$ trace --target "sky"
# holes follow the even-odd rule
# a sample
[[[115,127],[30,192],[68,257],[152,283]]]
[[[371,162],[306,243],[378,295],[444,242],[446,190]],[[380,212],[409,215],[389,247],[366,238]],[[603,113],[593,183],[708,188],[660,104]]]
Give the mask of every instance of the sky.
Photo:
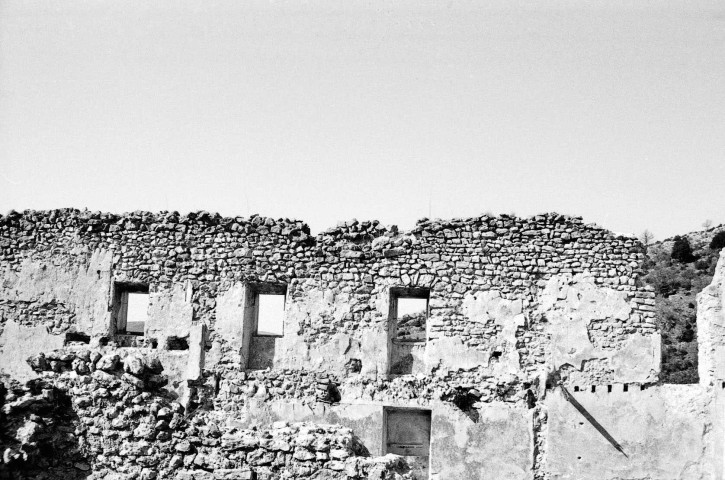
[[[648,228],[658,239],[703,228],[704,220],[725,224],[725,5],[723,1],[517,0],[479,2],[373,1],[112,1],[0,0],[0,211],[70,207],[117,212],[137,210],[216,211],[229,216],[256,214],[305,220],[315,234],[342,221],[376,219],[408,230],[420,217],[450,218],[502,212],[525,216],[552,211],[579,216],[617,232],[637,234]]]

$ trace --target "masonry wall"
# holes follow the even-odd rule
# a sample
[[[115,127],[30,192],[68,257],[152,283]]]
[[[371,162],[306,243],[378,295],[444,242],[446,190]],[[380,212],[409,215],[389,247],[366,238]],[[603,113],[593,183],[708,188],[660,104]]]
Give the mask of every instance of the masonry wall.
[[[8,319],[20,325],[48,327],[54,335],[74,329],[96,336],[110,335],[109,303],[113,282],[141,282],[149,284],[153,296],[148,336],[184,335],[192,322],[203,322],[210,328],[211,357],[228,364],[247,362],[225,351],[227,340],[244,340],[244,285],[250,282],[286,283],[289,301],[284,337],[274,344],[273,366],[318,368],[334,359],[360,357],[365,374],[388,373],[387,359],[378,354],[387,346],[389,288],[410,286],[430,288],[430,315],[425,363],[428,371],[484,365],[492,373],[504,370],[519,376],[536,376],[545,370],[550,346],[543,338],[560,335],[561,323],[582,305],[597,305],[578,313],[576,334],[560,340],[580,344],[577,356],[557,355],[554,360],[581,369],[581,361],[597,357],[596,370],[585,373],[589,381],[615,374],[629,381],[653,381],[658,362],[635,372],[617,371],[615,355],[628,342],[657,344],[650,293],[637,285],[636,275],[643,255],[635,239],[617,237],[595,226],[583,224],[580,219],[550,214],[523,220],[505,216],[448,221],[423,221],[411,232],[403,234],[373,222],[351,222],[311,238],[304,223],[266,218],[223,218],[202,213],[188,215],[136,213],[123,216],[77,211],[13,213],[0,219],[4,277],[2,294],[3,330]],[[498,365],[488,365],[492,352],[500,352]]]
[[[166,367],[167,393],[194,411],[223,413],[228,420],[263,428],[278,420],[332,423],[350,427],[370,454],[382,454],[382,409],[391,405],[432,410],[430,478],[486,478],[486,472],[498,472],[498,478],[556,478],[546,465],[552,448],[547,445],[549,388],[587,389],[656,384],[659,370],[659,334],[654,325],[653,294],[637,280],[643,253],[638,241],[583,223],[580,218],[549,214],[523,219],[506,216],[419,222],[412,231],[403,233],[375,222],[348,222],[313,237],[303,222],[262,217],[226,218],[202,212],[186,215],[138,212],[124,215],[60,210],[16,213],[0,218],[0,359],[5,373],[23,381],[36,376],[24,358],[62,348],[70,332],[88,334],[91,342],[84,348],[152,354]],[[416,375],[389,375],[391,291],[420,288],[430,296],[425,344]],[[151,300],[145,336],[132,347],[119,348],[111,322],[114,288],[125,281],[149,285]],[[261,352],[249,322],[249,298],[260,285],[284,285],[287,293],[283,337],[267,340]],[[165,351],[168,337],[189,339],[189,351]],[[248,370],[252,356],[263,355],[267,370]]]

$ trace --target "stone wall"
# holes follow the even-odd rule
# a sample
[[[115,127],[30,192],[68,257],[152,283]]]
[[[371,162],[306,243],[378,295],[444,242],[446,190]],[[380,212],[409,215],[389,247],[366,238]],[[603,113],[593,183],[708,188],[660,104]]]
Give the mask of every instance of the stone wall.
[[[28,380],[69,400],[58,407],[76,429],[77,445],[48,446],[71,452],[58,468],[97,478],[153,478],[154,472],[165,478],[403,478],[421,474],[433,478],[563,478],[579,464],[567,456],[573,446],[559,440],[568,434],[566,422],[584,414],[567,411],[556,398],[564,392],[636,390],[658,384],[660,341],[654,320],[653,293],[638,280],[643,251],[637,239],[619,236],[574,217],[546,214],[524,219],[503,215],[419,222],[409,233],[374,222],[346,222],[313,237],[304,223],[287,219],[223,217],[202,212],[189,214],[136,212],[122,215],[72,210],[14,213],[0,218],[0,367],[20,398]],[[430,460],[407,465],[400,456],[385,456],[386,411],[391,408],[415,408],[431,412]],[[150,300],[144,336],[129,339],[116,334],[112,319],[117,288],[128,283],[148,285]],[[253,305],[256,293],[270,289],[286,292],[283,336],[255,337]],[[398,327],[423,343],[412,349],[412,373],[395,374],[390,357]],[[428,318],[395,319],[395,298],[408,294],[428,299]],[[706,472],[716,455],[712,437],[700,438],[710,449],[705,457],[682,456]],[[696,417],[715,426],[719,417],[703,406]],[[10,445],[6,470],[21,460]],[[230,451],[224,439],[234,437],[233,445],[248,442],[247,447]],[[31,418],[15,407],[17,425]],[[321,437],[330,450],[313,447]],[[605,419],[617,409],[596,411]]]
[[[553,367],[545,364],[552,354],[547,338],[568,327],[569,312],[594,303],[577,321],[578,337],[569,338],[581,352],[573,357],[553,354],[556,368],[567,363],[591,384],[619,376],[622,381],[655,381],[657,362],[634,373],[618,369],[614,356],[624,355],[622,346],[650,344],[650,350],[657,350],[651,292],[638,285],[638,269],[644,255],[636,239],[615,236],[578,218],[549,214],[526,219],[487,216],[447,221],[421,221],[411,232],[403,233],[375,222],[349,222],[312,237],[303,222],[261,217],[225,218],[202,212],[183,216],[173,213],[152,214],[144,212],[120,215],[60,209],[48,212],[13,213],[0,219],[0,250],[5,279],[0,296],[0,329],[8,322],[52,325],[51,334],[77,330],[95,336],[110,335],[109,291],[115,282],[144,282],[152,292],[149,333],[160,344],[172,328],[177,336],[187,335],[192,322],[204,322],[210,329],[211,358],[234,363],[236,348],[226,349],[227,327],[243,314],[244,304],[228,306],[227,295],[240,285],[256,282],[281,283],[287,286],[288,304],[284,338],[272,341],[270,364],[276,368],[300,367],[318,369],[324,365],[361,361],[363,372],[387,374],[389,366],[379,350],[388,351],[388,305],[391,287],[414,287],[430,289],[430,313],[424,370],[464,368],[484,364],[494,376],[503,370],[531,380]],[[582,371],[582,361],[597,359],[596,371]],[[458,349],[466,352],[462,359],[447,353]],[[491,365],[492,357],[505,366]]]

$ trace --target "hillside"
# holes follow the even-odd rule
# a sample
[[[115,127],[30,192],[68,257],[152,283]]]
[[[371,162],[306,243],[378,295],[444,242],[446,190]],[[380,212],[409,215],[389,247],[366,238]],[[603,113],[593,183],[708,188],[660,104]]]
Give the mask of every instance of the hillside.
[[[712,281],[719,250],[710,248],[713,237],[720,232],[725,232],[725,224],[702,231],[692,232],[681,236],[691,246],[691,256],[686,250],[682,241],[678,242],[674,259],[672,254],[677,236],[649,245],[647,251],[648,257],[644,266],[644,281],[655,289],[657,320],[662,331],[662,380],[667,383],[694,383],[698,381],[697,358],[696,295]]]

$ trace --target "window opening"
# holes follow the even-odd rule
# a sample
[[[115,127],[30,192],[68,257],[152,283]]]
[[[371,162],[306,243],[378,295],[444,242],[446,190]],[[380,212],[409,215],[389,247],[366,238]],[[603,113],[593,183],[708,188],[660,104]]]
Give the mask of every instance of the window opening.
[[[259,283],[248,283],[246,293],[246,301],[243,320],[245,331],[250,331],[245,336],[242,354],[247,358],[247,368],[253,370],[261,370],[267,368],[273,368],[278,339],[284,336],[284,323],[287,286],[283,284]]]
[[[285,305],[285,294],[257,294],[256,303],[256,329],[255,334],[258,336],[283,336],[284,330],[283,325]]]
[[[397,299],[396,339],[402,341],[425,342],[426,336],[426,328],[428,305],[428,298],[414,298],[402,297]]]
[[[429,314],[429,290],[425,288],[392,288],[390,295],[390,327],[389,332],[390,374],[407,374],[418,373],[424,368],[423,361],[427,336],[427,325]]]
[[[115,309],[116,313],[115,334],[143,336],[146,322],[148,318],[149,298],[148,285],[127,285],[121,284],[116,286],[117,290],[115,298],[116,302]]]

